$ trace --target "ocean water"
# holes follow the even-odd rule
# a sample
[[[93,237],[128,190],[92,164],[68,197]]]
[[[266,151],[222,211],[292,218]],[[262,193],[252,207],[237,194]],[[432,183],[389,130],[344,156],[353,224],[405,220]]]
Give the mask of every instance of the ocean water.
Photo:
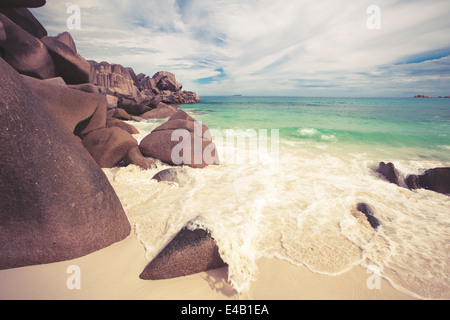
[[[229,281],[238,292],[246,292],[258,276],[257,260],[263,257],[282,259],[322,274],[338,275],[357,265],[380,272],[381,276],[396,288],[417,298],[450,299],[450,197],[426,190],[413,191],[389,183],[375,172],[379,162],[394,162],[403,179],[409,174],[419,174],[430,168],[450,166],[450,99],[385,99],[258,97],[203,97],[200,103],[183,106],[185,110],[211,129],[222,164],[202,169],[181,168],[180,184],[158,183],[150,179],[165,166],[153,170],[143,171],[133,166],[105,170],[123,205],[138,237],[145,247],[148,261],[152,260],[184,226],[209,230],[219,246],[221,256],[229,265]],[[368,204],[381,224],[375,232],[366,219],[354,210],[360,201]],[[136,138],[141,139],[165,120],[151,120],[134,124],[141,132]]]

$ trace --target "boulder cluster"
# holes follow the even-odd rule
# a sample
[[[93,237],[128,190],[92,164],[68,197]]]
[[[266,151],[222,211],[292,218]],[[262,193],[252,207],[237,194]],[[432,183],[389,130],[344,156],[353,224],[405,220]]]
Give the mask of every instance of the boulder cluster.
[[[131,227],[120,202],[102,169],[133,164],[145,169],[153,168],[158,160],[170,165],[188,165],[198,168],[219,162],[208,128],[204,126],[197,138],[214,158],[214,163],[173,163],[169,157],[173,143],[171,133],[179,128],[192,136],[196,121],[180,108],[179,104],[199,102],[197,93],[184,91],[172,73],[161,71],[150,77],[143,74],[136,75],[132,69],[105,62],[88,61],[78,54],[76,44],[68,31],[52,38],[28,9],[45,6],[46,0],[0,0],[0,149],[0,195],[0,270],[4,269],[69,260],[83,256],[125,239],[131,233]],[[136,128],[123,120],[140,121],[152,118],[170,118],[140,145],[133,135],[139,133]]]

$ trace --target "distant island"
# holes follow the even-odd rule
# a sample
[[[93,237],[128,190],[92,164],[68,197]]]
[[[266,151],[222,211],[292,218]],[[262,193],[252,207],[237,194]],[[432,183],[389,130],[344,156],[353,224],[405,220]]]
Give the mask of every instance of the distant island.
[[[446,96],[442,97],[443,96],[433,97],[425,95],[417,95],[413,97],[416,98],[450,98],[450,96]]]

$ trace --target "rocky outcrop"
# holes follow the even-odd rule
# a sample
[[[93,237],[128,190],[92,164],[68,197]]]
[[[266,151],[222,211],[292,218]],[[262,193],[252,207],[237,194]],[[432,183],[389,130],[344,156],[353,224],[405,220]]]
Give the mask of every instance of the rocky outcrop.
[[[131,228],[120,202],[105,175],[71,131],[55,117],[29,89],[21,77],[0,57],[0,147],[2,151],[0,155],[0,244],[0,269],[4,269],[69,260],[89,254],[126,238],[131,233]]]
[[[42,42],[13,22],[4,15],[0,13],[0,22],[3,26],[6,37],[6,39],[0,42],[0,49],[3,59],[17,71],[22,74],[41,79],[46,79],[55,77],[55,65],[46,47]]]
[[[383,162],[382,161],[379,165],[377,172],[381,174],[390,182],[394,184],[399,185],[399,173],[392,162],[387,164]]]
[[[155,259],[151,261],[141,274],[140,278],[144,280],[156,280],[169,279],[186,276],[206,271],[222,268],[226,266],[219,253],[219,250],[214,240],[206,230],[200,230],[191,231],[187,229],[183,229],[167,246]]]
[[[117,64],[112,64],[105,62],[98,63],[94,61],[88,61],[90,65],[90,73],[88,82],[100,87],[99,91],[103,94],[107,94],[121,98],[132,100],[139,103],[142,99],[142,97],[138,89],[132,76],[133,72],[129,69]]]
[[[98,63],[94,61],[89,61],[91,67],[90,78],[90,82],[100,87],[100,92],[118,97],[121,100],[130,100],[137,104],[139,104],[153,108],[157,106],[162,102],[169,104],[186,104],[198,102],[200,98],[195,92],[185,91],[181,91],[182,85],[177,82],[174,74],[166,71],[157,72],[152,78],[142,73],[136,76],[133,69],[124,67],[117,64],[110,64],[106,62]]]
[[[189,104],[198,102],[200,99],[196,93],[195,92],[183,91],[174,92],[165,90],[164,91],[160,91],[160,95],[161,97],[163,102],[170,104]]]
[[[169,120],[154,130],[140,142],[140,149],[143,155],[149,157],[158,159],[167,164],[177,166],[184,165],[195,168],[203,168],[209,165],[219,165],[219,159],[215,145],[212,141],[209,129],[205,126],[196,121],[184,120]]]
[[[406,178],[405,182],[408,187],[412,190],[419,189],[425,189],[445,194],[450,194],[450,168],[437,168],[428,170],[422,175],[410,175]]]

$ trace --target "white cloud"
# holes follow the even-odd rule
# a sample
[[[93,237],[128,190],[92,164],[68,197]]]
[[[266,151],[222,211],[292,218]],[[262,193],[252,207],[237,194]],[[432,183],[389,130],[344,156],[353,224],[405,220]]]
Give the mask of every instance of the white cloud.
[[[33,11],[53,36],[65,30],[66,9],[69,4],[78,4],[82,10],[82,29],[71,32],[76,40],[80,53],[89,59],[104,60],[133,67],[137,73],[151,74],[160,70],[173,71],[187,90],[195,90],[201,94],[242,93],[286,94],[311,95],[326,92],[338,95],[352,93],[362,95],[366,93],[391,94],[409,92],[408,83],[414,82],[414,87],[429,87],[430,76],[435,76],[432,83],[443,89],[449,87],[448,78],[439,76],[439,68],[428,68],[437,74],[424,76],[415,73],[414,81],[405,69],[414,68],[412,64],[399,68],[396,63],[408,57],[444,48],[450,48],[448,41],[450,4],[447,0],[415,1],[397,1],[379,0],[377,5],[381,8],[381,30],[370,30],[365,26],[369,16],[366,11],[371,1],[330,0],[326,1],[298,0],[177,0],[78,0],[71,3],[48,1],[46,6]],[[398,86],[397,91],[392,91],[391,82]]]

